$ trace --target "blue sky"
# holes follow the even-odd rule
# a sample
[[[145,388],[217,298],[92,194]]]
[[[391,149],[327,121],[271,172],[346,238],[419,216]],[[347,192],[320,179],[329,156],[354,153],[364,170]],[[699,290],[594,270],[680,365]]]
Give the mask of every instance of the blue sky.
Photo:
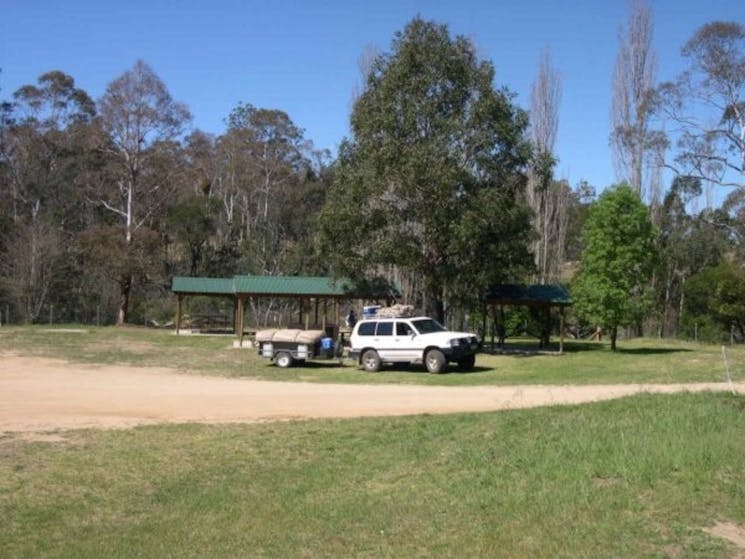
[[[0,27],[0,98],[7,100],[20,85],[34,83],[39,75],[52,69],[67,72],[94,98],[100,97],[109,82],[143,58],[166,84],[174,98],[188,105],[194,117],[193,126],[218,135],[224,130],[224,119],[239,102],[284,110],[319,148],[329,148],[335,155],[339,142],[348,132],[348,119],[353,92],[359,81],[358,56],[369,44],[387,52],[394,34],[416,15],[448,24],[452,33],[466,35],[475,43],[482,58],[489,59],[496,65],[496,86],[506,86],[516,94],[516,102],[526,109],[541,50],[548,46],[564,83],[560,117],[557,175],[575,184],[583,178],[600,189],[615,181],[608,142],[611,75],[618,43],[618,33],[627,16],[626,0],[525,1],[482,0],[440,1],[379,0],[375,1],[255,1],[224,0],[200,1],[130,0],[116,3],[105,0],[2,0]],[[655,21],[654,45],[659,59],[658,80],[672,79],[681,69],[680,47],[701,24],[718,19],[745,22],[745,0],[651,0]]]

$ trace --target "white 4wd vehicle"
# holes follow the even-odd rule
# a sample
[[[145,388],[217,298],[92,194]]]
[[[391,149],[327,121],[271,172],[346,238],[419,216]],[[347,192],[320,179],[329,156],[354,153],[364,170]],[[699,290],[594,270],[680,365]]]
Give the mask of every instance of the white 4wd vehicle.
[[[412,318],[375,318],[363,320],[356,324],[350,337],[350,357],[356,359],[363,369],[370,372],[377,372],[383,363],[424,363],[430,373],[442,373],[448,362],[455,362],[462,371],[472,369],[475,363],[475,355],[479,345],[479,340],[475,334],[449,331],[436,321],[428,317],[414,317]]]

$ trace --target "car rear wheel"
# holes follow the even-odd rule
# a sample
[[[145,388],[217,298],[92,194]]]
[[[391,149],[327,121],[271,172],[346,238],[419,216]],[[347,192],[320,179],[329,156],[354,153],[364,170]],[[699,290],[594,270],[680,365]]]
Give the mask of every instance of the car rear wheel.
[[[287,368],[291,366],[293,362],[293,359],[290,353],[286,352],[278,352],[275,358],[275,362],[278,367],[283,368]]]
[[[438,374],[443,372],[445,367],[446,362],[444,355],[441,351],[436,349],[432,349],[427,352],[425,356],[425,364],[428,371],[433,374]]]
[[[361,359],[361,363],[364,370],[368,372],[379,372],[381,363],[379,355],[375,350],[366,350],[362,355]]]

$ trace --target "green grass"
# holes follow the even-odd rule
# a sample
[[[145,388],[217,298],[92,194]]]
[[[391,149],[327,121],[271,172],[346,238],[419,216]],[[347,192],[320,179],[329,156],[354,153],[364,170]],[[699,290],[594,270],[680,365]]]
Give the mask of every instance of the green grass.
[[[560,384],[711,382],[723,382],[726,377],[720,346],[688,343],[671,340],[643,339],[619,342],[619,351],[612,353],[606,343],[567,342],[565,355],[528,354],[524,355],[478,355],[476,371],[465,374],[455,372],[443,375],[429,375],[420,367],[386,369],[378,374],[363,373],[348,361],[343,365],[333,362],[317,362],[289,369],[279,369],[257,355],[255,350],[232,348],[232,337],[176,336],[170,331],[127,327],[83,328],[84,332],[68,332],[61,328],[31,327],[1,327],[0,332],[0,347],[3,351],[60,358],[83,363],[173,367],[185,372],[247,378],[319,382],[463,385]],[[734,380],[745,381],[745,345],[727,348],[731,375]]]
[[[75,431],[59,434],[67,439],[60,443],[28,442],[6,436],[0,442],[0,548],[4,557],[502,557],[683,557],[704,558],[733,556],[734,547],[701,531],[719,521],[745,524],[745,398],[726,394],[641,396],[583,406],[547,408],[496,413],[380,419],[317,421],[236,426],[158,426],[119,431]]]

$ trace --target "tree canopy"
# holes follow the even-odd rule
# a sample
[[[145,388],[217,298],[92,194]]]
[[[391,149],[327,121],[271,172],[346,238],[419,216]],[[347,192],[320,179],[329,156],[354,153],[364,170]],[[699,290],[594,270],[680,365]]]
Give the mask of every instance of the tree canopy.
[[[685,44],[680,52],[688,60],[688,67],[675,81],[662,84],[660,88],[666,113],[682,130],[677,142],[678,153],[675,159],[674,169],[716,184],[745,189],[745,25],[738,22],[714,21],[701,26]]]
[[[494,69],[490,62],[478,60],[474,45],[463,36],[451,37],[447,27],[416,18],[394,37],[391,52],[375,57],[364,89],[356,102],[351,115],[352,135],[341,148],[334,181],[321,217],[322,239],[336,274],[357,278],[396,272],[414,301],[442,320],[446,303],[461,299],[467,294],[482,294],[489,282],[504,280],[529,266],[529,213],[521,199],[525,179],[523,174],[530,150],[525,138],[527,114],[513,104],[509,91],[493,87]]]
[[[645,304],[645,291],[653,268],[655,249],[655,235],[648,211],[637,193],[627,184],[622,184],[605,191],[591,207],[582,235],[584,247],[582,254],[579,275],[574,290],[575,305],[579,315],[610,330],[612,349],[616,349],[618,328],[629,325],[636,319],[642,317]]]
[[[631,189],[648,188],[650,208],[614,187],[593,203],[606,184],[576,184],[554,176],[559,117],[560,73],[545,50],[532,92],[529,120],[508,89],[499,85],[492,62],[480,58],[473,43],[442,25],[417,17],[396,34],[386,52],[368,48],[360,57],[361,84],[355,87],[349,134],[336,154],[315,150],[304,130],[283,109],[242,102],[226,114],[224,129],[213,134],[191,129],[189,109],[172,97],[164,81],[142,60],[110,82],[103,95],[95,101],[61,70],[49,71],[0,100],[0,269],[0,314],[12,322],[57,320],[107,323],[165,321],[172,314],[171,279],[174,275],[229,276],[237,274],[332,275],[354,278],[359,286],[396,287],[404,301],[459,328],[484,328],[483,294],[495,283],[570,282],[581,319],[610,328],[613,345],[619,327],[674,336],[706,333],[708,339],[728,338],[741,310],[739,288],[745,253],[744,125],[745,105],[745,28],[738,22],[714,21],[702,25],[681,48],[684,70],[675,81],[654,89],[650,4],[635,2],[619,48],[613,147],[623,149]],[[258,316],[289,316],[289,306],[271,301],[251,303]],[[218,301],[195,301],[205,314],[231,312]],[[524,327],[526,313],[505,319]],[[652,244],[649,221],[650,216],[660,235]],[[721,287],[714,298],[708,290],[715,279]],[[663,163],[675,172],[669,178],[659,169]],[[653,273],[647,257],[658,252]]]

